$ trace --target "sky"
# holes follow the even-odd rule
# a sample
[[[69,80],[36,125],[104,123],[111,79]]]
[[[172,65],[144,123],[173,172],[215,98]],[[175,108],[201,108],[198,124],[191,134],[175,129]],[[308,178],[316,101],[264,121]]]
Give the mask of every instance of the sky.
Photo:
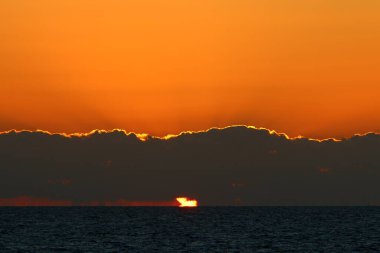
[[[355,1],[351,0],[301,1],[285,0],[262,1],[250,0],[204,0],[200,1],[154,0],[127,1],[123,0],[33,0],[0,0],[0,131],[15,129],[41,129],[53,132],[88,132],[94,129],[121,129],[160,136],[187,130],[198,130],[240,124],[269,128],[293,136],[301,135],[316,138],[347,137],[357,133],[380,132],[380,108],[378,100],[380,94],[380,1],[374,0]]]

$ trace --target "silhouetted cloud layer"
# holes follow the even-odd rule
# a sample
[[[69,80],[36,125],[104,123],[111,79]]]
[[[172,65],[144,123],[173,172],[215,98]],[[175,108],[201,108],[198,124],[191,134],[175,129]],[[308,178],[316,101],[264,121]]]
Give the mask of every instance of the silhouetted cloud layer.
[[[380,135],[371,133],[342,140],[328,140],[320,141],[303,138],[290,139],[286,135],[259,129],[242,126],[235,126],[222,129],[211,129],[205,132],[185,133],[167,138],[157,138],[144,135],[129,134],[119,130],[109,131],[95,131],[89,134],[63,135],[44,132],[12,131],[0,134],[0,198],[4,204],[26,199],[31,203],[57,203],[62,205],[90,203],[107,203],[111,204],[146,203],[169,203],[177,196],[187,196],[197,198],[201,205],[339,205],[380,204]]]

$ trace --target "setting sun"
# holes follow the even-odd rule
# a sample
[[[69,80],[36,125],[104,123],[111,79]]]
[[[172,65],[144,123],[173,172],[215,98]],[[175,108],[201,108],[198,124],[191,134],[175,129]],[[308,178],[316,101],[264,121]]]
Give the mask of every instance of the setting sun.
[[[179,202],[179,205],[180,203],[179,207],[197,207],[198,205],[198,204],[197,200],[191,200],[186,197],[179,197],[175,199]]]

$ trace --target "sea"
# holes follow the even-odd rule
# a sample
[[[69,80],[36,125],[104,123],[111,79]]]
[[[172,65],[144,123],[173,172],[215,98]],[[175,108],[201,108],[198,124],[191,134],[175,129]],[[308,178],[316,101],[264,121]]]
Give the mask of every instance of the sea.
[[[167,207],[0,207],[0,252],[192,252],[380,252],[380,207],[205,207],[189,208]]]

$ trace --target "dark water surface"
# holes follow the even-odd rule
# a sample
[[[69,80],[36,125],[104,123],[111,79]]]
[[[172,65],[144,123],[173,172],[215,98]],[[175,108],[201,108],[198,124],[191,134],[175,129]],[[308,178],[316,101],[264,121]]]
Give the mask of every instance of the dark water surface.
[[[380,252],[380,208],[376,207],[202,207],[190,209],[167,207],[20,207],[0,207],[0,252],[161,252]]]

